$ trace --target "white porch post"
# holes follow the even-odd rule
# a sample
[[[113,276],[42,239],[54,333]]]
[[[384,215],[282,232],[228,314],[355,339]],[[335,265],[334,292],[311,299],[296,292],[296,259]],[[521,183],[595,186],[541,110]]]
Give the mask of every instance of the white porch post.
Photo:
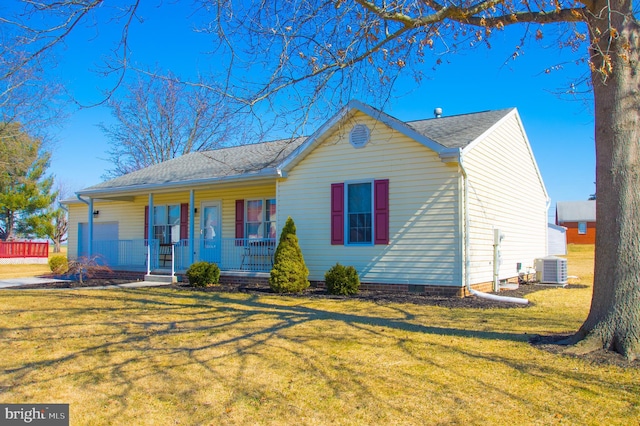
[[[94,208],[93,203],[93,199],[89,197],[88,204],[88,233],[87,240],[88,238],[87,257],[91,258],[93,254],[92,246],[93,244],[93,214]]]
[[[149,193],[149,197],[148,222],[148,230],[147,237],[148,235],[147,244],[147,275],[151,275],[151,261],[152,243],[154,234],[153,229],[153,193]]]
[[[171,247],[171,276],[172,278],[175,277],[175,246],[172,242]]]
[[[194,264],[194,259],[195,250],[194,243],[195,239],[194,235],[195,229],[195,196],[194,191],[192,188],[190,191],[190,199],[189,206],[190,204],[189,217],[189,265]]]

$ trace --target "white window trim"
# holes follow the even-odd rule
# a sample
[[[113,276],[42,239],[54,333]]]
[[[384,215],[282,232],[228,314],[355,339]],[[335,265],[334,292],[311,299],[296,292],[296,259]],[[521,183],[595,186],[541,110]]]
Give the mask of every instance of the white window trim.
[[[266,212],[267,201],[271,200],[275,202],[276,207],[276,211],[275,218],[270,222],[274,222],[277,227],[278,208],[277,201],[276,197],[271,197],[267,198],[257,198],[245,199],[244,218],[244,231],[246,239],[269,239],[269,237],[265,237],[264,233],[266,230],[265,225],[267,222],[266,218],[267,210]],[[248,206],[251,201],[261,201],[262,205],[261,224],[263,228],[263,236],[259,237],[249,237],[247,225],[250,223],[248,219],[249,210]]]
[[[364,179],[360,180],[356,180],[344,181],[344,199],[343,203],[344,209],[344,246],[355,246],[359,247],[368,246],[375,246],[375,225],[374,202],[375,191],[374,184],[375,179]],[[371,242],[350,242],[349,221],[348,191],[349,185],[357,184],[361,184],[363,183],[369,183],[371,188],[371,203],[370,207],[371,219]]]
[[[153,206],[153,236],[155,239],[156,233],[156,227],[168,227],[172,229],[171,233],[170,238],[172,244],[180,241],[181,209],[181,204],[179,203],[177,204],[161,204]],[[169,212],[171,207],[177,207],[178,211],[178,224],[169,224]],[[162,224],[157,223],[156,218],[155,209],[164,207],[165,209],[166,216]],[[174,238],[173,231],[173,227],[177,227],[178,231],[178,235],[177,240]]]

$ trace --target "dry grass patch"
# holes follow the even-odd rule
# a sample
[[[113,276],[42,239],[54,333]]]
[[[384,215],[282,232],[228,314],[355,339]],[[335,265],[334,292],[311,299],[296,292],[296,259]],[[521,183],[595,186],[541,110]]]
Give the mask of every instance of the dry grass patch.
[[[71,403],[71,424],[501,424],[635,424],[640,414],[640,371],[592,363],[584,360],[548,353],[527,343],[532,334],[576,331],[587,312],[582,300],[590,287],[545,290],[529,295],[536,305],[526,309],[466,310],[404,304],[381,305],[369,302],[295,298],[241,294],[195,293],[169,289],[4,291],[0,308],[0,402],[50,402]]]
[[[33,277],[51,273],[49,266],[46,264],[0,264],[0,280],[4,279],[8,279],[28,277]],[[56,255],[67,255],[67,247],[62,245],[60,253],[53,253],[53,249],[50,245],[49,252],[49,257]]]
[[[41,275],[51,273],[48,264],[10,264],[8,265],[0,265],[0,279],[7,279],[29,277],[33,277]]]

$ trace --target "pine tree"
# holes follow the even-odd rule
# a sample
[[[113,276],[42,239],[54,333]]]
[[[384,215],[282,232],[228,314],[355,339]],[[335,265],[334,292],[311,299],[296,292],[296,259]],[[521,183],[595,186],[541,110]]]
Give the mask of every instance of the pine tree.
[[[53,178],[44,176],[49,165],[51,153],[43,150],[41,140],[29,137],[17,124],[6,124],[0,126],[0,222],[4,227],[4,238],[10,240],[14,238],[15,231],[19,222],[22,229],[32,216],[39,216],[52,204],[57,195],[56,191],[52,193]]]
[[[300,292],[309,287],[309,282],[307,279],[309,272],[304,260],[298,241],[295,225],[291,217],[288,217],[281,234],[279,242],[274,255],[274,264],[270,276],[270,288],[277,293]]]

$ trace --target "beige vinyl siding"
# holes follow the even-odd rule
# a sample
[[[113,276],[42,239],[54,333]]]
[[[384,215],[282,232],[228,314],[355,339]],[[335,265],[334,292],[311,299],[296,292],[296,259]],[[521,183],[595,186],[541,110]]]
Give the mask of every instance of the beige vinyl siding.
[[[461,243],[458,236],[459,208],[457,166],[444,165],[433,151],[359,112],[341,128],[328,132],[323,142],[290,171],[286,180],[281,180],[278,185],[279,220],[291,215],[295,222],[300,243],[312,280],[323,280],[325,272],[337,262],[356,267],[363,282],[427,285],[461,285]],[[330,245],[330,184],[368,179],[389,179],[389,230],[390,244],[360,246]],[[355,123],[367,124],[371,132],[371,140],[364,148],[356,149],[349,144],[349,132]]]
[[[236,187],[232,185],[221,185],[212,189],[196,189],[194,193],[195,207],[200,211],[202,202],[215,201],[221,202],[222,214],[222,238],[235,238],[235,201],[239,199],[262,199],[275,198],[275,183],[244,187]],[[149,203],[149,194],[135,197],[133,201],[108,201],[98,200],[94,201],[94,209],[101,213],[94,219],[94,223],[119,222],[119,234],[115,240],[144,239],[144,216],[145,208]],[[87,209],[87,204],[69,204],[69,258],[77,257],[78,233],[78,223],[84,223],[88,222]],[[153,201],[154,206],[189,203],[190,195],[189,190],[180,190],[169,193],[154,194]],[[194,226],[195,238],[200,236],[200,216],[198,212],[195,216]]]
[[[525,266],[532,266],[534,258],[545,256],[546,250],[547,226],[547,198],[529,144],[525,138],[519,121],[514,111],[490,134],[471,148],[464,158],[470,186],[469,191],[471,284],[493,281],[493,258],[494,228],[499,229],[504,235],[501,245],[501,259],[499,278],[504,279],[517,276],[517,263],[521,263]]]

